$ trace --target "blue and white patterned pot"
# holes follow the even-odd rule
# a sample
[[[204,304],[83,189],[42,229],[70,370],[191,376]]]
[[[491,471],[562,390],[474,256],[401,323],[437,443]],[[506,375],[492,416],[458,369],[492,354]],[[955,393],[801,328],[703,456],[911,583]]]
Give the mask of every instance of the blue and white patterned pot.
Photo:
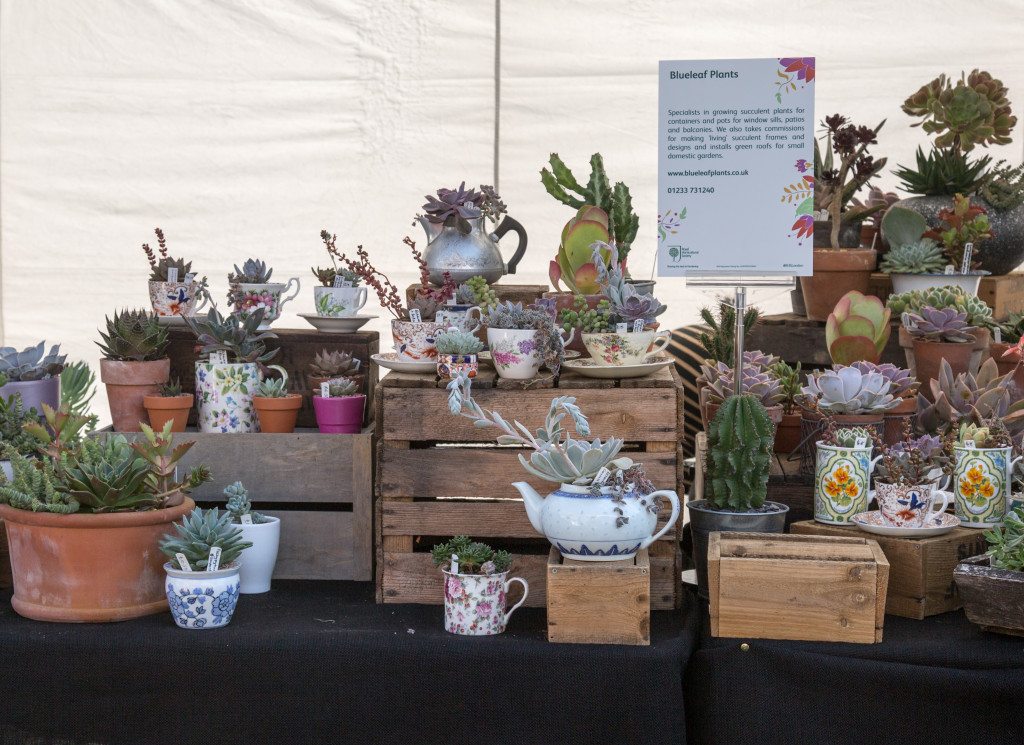
[[[163,565],[166,572],[165,589],[172,616],[179,627],[189,629],[207,629],[224,627],[230,622],[238,601],[240,586],[238,563],[214,572],[186,572],[175,568],[168,562]]]

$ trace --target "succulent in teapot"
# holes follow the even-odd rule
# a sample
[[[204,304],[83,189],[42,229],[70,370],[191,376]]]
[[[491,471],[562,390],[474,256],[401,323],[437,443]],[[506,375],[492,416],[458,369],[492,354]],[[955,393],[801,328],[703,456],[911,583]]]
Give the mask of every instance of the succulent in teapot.
[[[425,195],[426,202],[422,207],[425,219],[433,223],[455,228],[464,234],[469,234],[471,227],[468,220],[486,217],[496,223],[500,216],[507,211],[507,207],[495,190],[493,186],[481,185],[478,191],[472,188],[466,190],[464,181],[455,189],[441,188],[437,190],[436,196]]]

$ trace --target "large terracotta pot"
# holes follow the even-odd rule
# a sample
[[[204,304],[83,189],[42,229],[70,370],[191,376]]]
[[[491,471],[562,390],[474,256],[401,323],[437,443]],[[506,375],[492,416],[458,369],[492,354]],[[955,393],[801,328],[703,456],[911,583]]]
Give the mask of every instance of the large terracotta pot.
[[[140,422],[148,421],[144,400],[148,396],[158,395],[162,385],[169,381],[170,363],[169,358],[151,361],[130,361],[100,360],[100,379],[106,386],[109,405],[115,431],[128,432],[141,431]]]
[[[294,431],[299,410],[303,403],[303,397],[299,394],[292,393],[282,397],[270,397],[254,396],[253,401],[259,421],[261,433],[290,433]]]
[[[165,594],[163,565],[166,559],[157,545],[164,533],[172,532],[172,524],[196,507],[187,497],[183,504],[171,508],[141,512],[67,515],[27,511],[0,504],[0,515],[6,526],[14,588],[11,604],[21,616],[42,621],[75,622],[103,622],[124,620],[167,611],[168,605]]]
[[[783,414],[776,430],[776,435],[774,441],[773,449],[775,453],[784,454],[789,454],[796,450],[801,440],[801,421],[802,417],[800,413],[793,413],[789,414]]]
[[[875,268],[877,260],[877,252],[873,249],[862,248],[836,250],[814,248],[813,253],[813,276],[800,278],[808,318],[815,320],[826,320],[840,299],[847,293],[853,290],[868,294],[871,273]]]
[[[905,422],[916,415],[917,407],[916,396],[913,395],[902,399],[898,406],[885,412],[882,432],[883,442],[888,445],[893,445],[903,440]]]
[[[1024,392],[1024,365],[1019,354],[1012,355],[1008,357],[1004,356],[1010,348],[1016,345],[1003,342],[995,342],[991,342],[989,351],[990,355],[995,361],[1000,375],[1006,375],[1013,372],[1013,381],[1020,391]]]
[[[913,339],[913,350],[916,368],[916,375],[921,384],[921,391],[930,398],[930,391],[929,380],[938,379],[941,361],[945,359],[949,364],[954,375],[969,371],[971,367],[971,359],[974,353],[973,345],[968,343],[935,342],[922,339]]]
[[[193,394],[183,394],[178,396],[164,396],[156,395],[144,397],[144,405],[148,414],[150,427],[160,432],[168,421],[172,422],[171,432],[184,432],[186,427],[188,418],[194,399]]]

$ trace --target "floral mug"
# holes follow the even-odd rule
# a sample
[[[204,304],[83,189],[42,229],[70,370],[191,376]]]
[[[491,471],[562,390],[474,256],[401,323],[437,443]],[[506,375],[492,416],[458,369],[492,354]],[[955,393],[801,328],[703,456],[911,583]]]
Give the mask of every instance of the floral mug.
[[[261,308],[265,311],[263,321],[259,326],[259,330],[268,330],[273,322],[279,318],[283,305],[298,296],[301,281],[296,277],[292,277],[287,283],[264,283],[260,284],[240,283],[231,285],[232,304],[236,313],[243,319],[250,314]],[[282,297],[292,285],[293,282],[296,288],[287,297]]]
[[[448,328],[445,324],[435,322],[392,320],[392,331],[394,347],[399,359],[417,361],[435,361],[437,357],[437,352],[435,340],[437,335]]]
[[[474,333],[480,328],[482,320],[482,313],[479,306],[461,305],[449,305],[437,310],[435,320],[450,327],[454,327],[463,332]]]
[[[492,361],[499,376],[504,378],[524,380],[535,377],[544,361],[543,352],[537,342],[537,332],[532,329],[497,329],[492,327],[487,329],[487,340]],[[562,337],[563,347],[570,344],[575,334],[575,328],[571,328],[567,339]],[[559,330],[560,335],[564,332]]]
[[[366,287],[334,287],[316,286],[314,290],[315,305],[317,313],[322,316],[337,317],[345,317],[352,316],[358,313],[366,303],[368,296]]]
[[[872,447],[852,448],[826,445],[818,441],[814,497],[814,520],[828,524],[848,524],[853,516],[868,509],[870,476],[882,456],[871,458]]]
[[[648,354],[662,351],[670,341],[670,331],[640,331],[638,332],[628,332],[584,333],[582,337],[584,345],[597,365],[604,366],[638,365],[643,363]]]
[[[1012,469],[1021,458],[1011,459],[1011,448],[977,448],[957,445],[954,449],[956,462],[953,479],[955,513],[963,527],[980,528],[990,528],[1001,524],[1007,511],[1008,498],[1012,481],[1011,477]]]
[[[447,632],[463,635],[491,635],[503,633],[510,617],[527,600],[529,589],[527,581],[519,577],[507,578],[508,572],[480,575],[453,574],[444,569],[445,628]],[[506,595],[512,582],[520,582],[523,588],[523,597],[506,612]]]
[[[201,432],[234,433],[259,432],[259,424],[252,398],[262,379],[260,368],[256,363],[227,363],[195,362],[198,425]],[[279,365],[271,365],[267,368],[276,370],[286,379],[288,373]]]
[[[915,485],[880,483],[875,482],[874,497],[877,502],[882,518],[886,525],[902,528],[921,528],[929,517],[945,512],[949,502],[950,496],[947,492],[937,489],[935,484],[919,484]]]
[[[199,282],[167,282],[149,281],[149,293],[154,314],[159,317],[186,316],[193,316],[204,308],[209,299],[208,294],[197,295],[192,289],[199,286]]]

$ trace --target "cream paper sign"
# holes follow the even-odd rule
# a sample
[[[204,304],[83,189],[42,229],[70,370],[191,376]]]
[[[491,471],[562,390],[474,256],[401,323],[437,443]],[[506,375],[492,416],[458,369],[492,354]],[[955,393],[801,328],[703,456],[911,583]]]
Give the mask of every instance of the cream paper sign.
[[[658,276],[808,275],[812,273],[813,220],[813,147],[815,58],[786,58],[660,62]]]

